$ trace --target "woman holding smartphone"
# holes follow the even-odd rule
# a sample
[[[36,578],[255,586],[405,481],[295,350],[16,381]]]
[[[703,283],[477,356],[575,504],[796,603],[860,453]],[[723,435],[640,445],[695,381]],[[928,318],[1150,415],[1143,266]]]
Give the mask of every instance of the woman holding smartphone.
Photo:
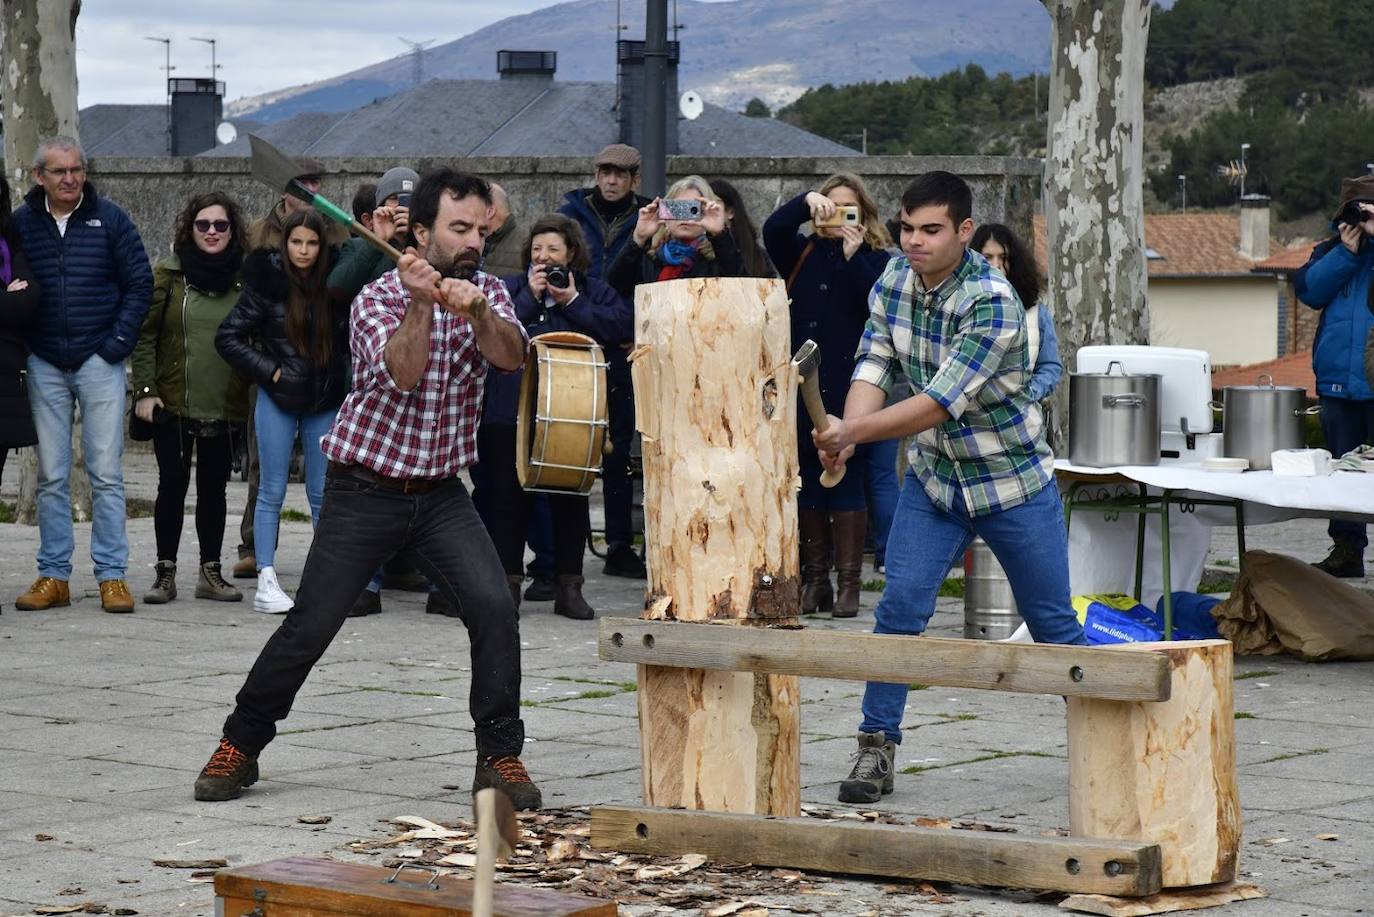
[[[638,284],[681,278],[746,275],[738,247],[727,226],[724,207],[706,180],[699,175],[690,175],[671,185],[663,198],[656,198],[639,210],[631,238],[608,273],[608,283],[629,302],[633,302],[633,290]]]
[[[326,286],[330,263],[324,218],[310,209],[296,211],[285,219],[280,249],[255,251],[245,259],[242,274],[244,291],[217,333],[216,346],[229,364],[260,387],[255,409],[261,481],[253,520],[258,575],[254,609],[262,613],[285,614],[294,604],[278,583],[274,565],[278,521],[285,496],[293,444],[298,432],[303,445],[306,489],[314,523],[318,524],[326,466],[319,442],[330,427],[348,389],[350,357],[346,308],[332,308]]]
[[[827,413],[842,417],[854,365],[854,356],[868,318],[868,294],[890,258],[885,249],[892,243],[873,201],[858,175],[836,172],[815,191],[806,192],[785,203],[766,220],[763,229],[765,248],[786,283],[790,298],[793,352],[809,339],[821,346],[820,389]],[[802,484],[799,500],[803,582],[802,613],[831,612],[836,618],[857,616],[861,572],[867,524],[867,505],[862,468],[869,446],[860,446],[851,471],[832,489],[821,487],[819,455],[811,443],[811,424],[805,412],[798,412],[798,443]],[[832,589],[828,575],[833,555],[838,595]],[[810,221],[814,231],[803,235],[800,228]]]

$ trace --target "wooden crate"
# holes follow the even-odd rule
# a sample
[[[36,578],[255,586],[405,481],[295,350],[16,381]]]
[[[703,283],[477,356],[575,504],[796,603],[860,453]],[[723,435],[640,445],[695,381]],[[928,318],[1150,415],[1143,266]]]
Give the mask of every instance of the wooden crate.
[[[470,917],[474,882],[445,875],[436,878],[431,871],[407,868],[399,873],[394,869],[316,858],[294,857],[220,871],[215,875],[216,914],[225,917]],[[494,890],[494,914],[498,917],[617,917],[616,903],[550,891],[497,883]]]

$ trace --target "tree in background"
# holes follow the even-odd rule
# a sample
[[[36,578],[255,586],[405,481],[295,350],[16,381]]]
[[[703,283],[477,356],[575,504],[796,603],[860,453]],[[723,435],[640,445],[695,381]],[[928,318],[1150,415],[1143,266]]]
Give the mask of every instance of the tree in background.
[[[745,116],[767,118],[772,116],[772,112],[768,105],[758,97],[754,97],[749,100],[742,112]]]

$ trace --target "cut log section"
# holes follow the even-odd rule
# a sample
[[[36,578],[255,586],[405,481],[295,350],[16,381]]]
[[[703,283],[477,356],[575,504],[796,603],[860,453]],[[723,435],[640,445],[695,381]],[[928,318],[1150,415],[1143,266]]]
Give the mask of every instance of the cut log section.
[[[795,372],[791,367],[788,301],[781,281],[746,278],[677,279],[636,289],[636,347],[632,354],[637,426],[642,435],[648,588],[644,617],[730,623],[736,633],[759,621],[795,622],[799,611],[799,545],[795,495],[798,479]],[[800,805],[799,683],[793,676],[643,666],[639,670],[639,706],[645,801],[650,804],[776,815],[796,815]]]
[[[775,627],[742,629],[674,622],[603,617],[599,624],[598,652],[602,660],[702,669],[898,683],[918,682],[926,685],[1156,702],[1170,697],[1171,665],[1162,655],[1146,653],[1119,653],[1107,648],[863,634]]]
[[[1130,839],[1161,846],[1163,885],[1166,889],[1226,882],[1235,878],[1242,828],[1236,772],[1233,708],[1233,663],[1231,643],[1221,640],[1119,645],[1108,652],[1161,656],[1169,661],[1172,685],[1170,699],[1162,703],[1132,703],[1075,697],[1068,700],[1068,746],[1070,793],[1070,827],[1073,834]]]
[[[860,875],[884,876],[956,883],[1128,896],[1150,895],[1160,890],[1160,848],[1152,844],[1084,838],[1053,838],[850,822],[829,822],[806,818],[760,818],[741,815],[627,807],[604,806],[592,808],[592,847],[652,855],[703,854],[712,860]]]

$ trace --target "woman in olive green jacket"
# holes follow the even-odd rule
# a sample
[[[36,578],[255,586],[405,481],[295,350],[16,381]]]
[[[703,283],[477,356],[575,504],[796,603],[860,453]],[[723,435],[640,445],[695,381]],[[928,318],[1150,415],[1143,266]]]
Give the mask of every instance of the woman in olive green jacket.
[[[243,256],[243,224],[236,203],[224,193],[212,192],[194,197],[178,217],[172,255],[156,264],[153,300],[131,360],[136,417],[152,425],[152,442],[160,471],[154,515],[157,550],[156,579],[143,601],[156,605],[176,598],[176,563],[194,451],[197,491],[195,518],[200,547],[200,565],[196,597],[239,602],[243,594],[222,578],[220,560],[226,520],[226,489],[232,465],[232,432],[248,418],[248,383],[223,361],[215,347],[215,333],[240,296],[239,269]]]

